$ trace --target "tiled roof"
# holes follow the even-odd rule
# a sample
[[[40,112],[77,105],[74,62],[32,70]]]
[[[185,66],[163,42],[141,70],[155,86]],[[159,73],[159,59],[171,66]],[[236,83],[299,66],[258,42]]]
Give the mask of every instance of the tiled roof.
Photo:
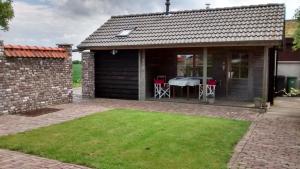
[[[263,41],[282,41],[284,24],[285,8],[283,4],[266,4],[264,5],[259,5],[223,8],[207,9],[184,11],[170,12],[170,16],[163,13],[155,13],[135,15],[113,16],[103,25],[93,33],[78,46],[79,49],[87,49],[95,47],[100,48],[110,47],[143,46],[165,45],[182,44],[196,44],[234,42]],[[124,37],[116,36],[123,30],[128,28],[133,30],[128,37]]]
[[[62,48],[46,47],[29,46],[13,45],[4,45],[4,53],[6,57],[19,57],[38,58],[67,58],[68,56],[68,54],[66,50]]]

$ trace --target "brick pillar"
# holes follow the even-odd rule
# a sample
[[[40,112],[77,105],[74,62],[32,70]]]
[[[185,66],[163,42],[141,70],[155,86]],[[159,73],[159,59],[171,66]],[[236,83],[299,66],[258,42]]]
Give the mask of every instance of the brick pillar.
[[[3,40],[0,40],[0,57],[4,56],[4,44]]]
[[[95,68],[94,61],[94,53],[92,52],[82,52],[82,97],[85,98],[94,98],[95,96],[95,83],[94,81],[95,77],[94,66]]]
[[[70,104],[73,100],[73,96],[72,83],[72,46],[74,45],[70,44],[58,44],[56,45],[60,48],[64,48],[68,53],[68,55],[69,57],[65,59],[65,72],[68,76],[67,77],[67,81],[66,79],[67,83],[64,85],[66,85],[65,92],[67,92],[68,97],[68,101]]]
[[[5,66],[4,61],[4,44],[2,40],[0,40],[0,115],[4,113],[4,102],[5,92],[3,84],[4,86],[4,64]]]

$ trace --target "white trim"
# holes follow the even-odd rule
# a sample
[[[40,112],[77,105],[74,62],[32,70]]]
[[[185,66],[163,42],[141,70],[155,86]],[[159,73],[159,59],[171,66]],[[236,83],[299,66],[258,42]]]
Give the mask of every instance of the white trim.
[[[266,99],[267,99],[268,95],[268,84],[269,68],[269,47],[267,46],[265,47],[264,48],[264,55],[263,70],[263,80],[262,93],[262,97]]]
[[[139,100],[145,100],[146,98],[146,69],[145,65],[146,67],[145,60],[145,51],[144,49],[140,49],[139,51],[138,58],[138,80],[139,78],[138,86]]]
[[[206,46],[204,49],[203,47],[203,78],[202,82],[203,84],[203,88],[206,89],[207,87],[207,60],[208,54]],[[204,90],[203,97],[203,99],[206,103],[207,99],[207,90]]]
[[[279,65],[280,63],[285,64],[300,64],[300,61],[278,61]]]

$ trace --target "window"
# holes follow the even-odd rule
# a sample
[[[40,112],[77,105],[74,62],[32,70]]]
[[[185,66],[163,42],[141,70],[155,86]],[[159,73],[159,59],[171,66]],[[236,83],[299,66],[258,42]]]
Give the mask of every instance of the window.
[[[121,31],[117,36],[121,37],[125,37],[129,35],[133,30],[134,29],[125,29]]]
[[[231,60],[231,77],[234,78],[240,79],[243,78],[248,78],[248,56],[249,55],[240,53],[238,54],[233,54]]]
[[[199,55],[189,54],[180,54],[178,55],[177,56],[177,76],[190,76],[199,77],[203,76],[203,57]],[[211,76],[212,68],[212,61],[211,57],[208,57],[208,68],[207,66],[208,72],[208,76]]]

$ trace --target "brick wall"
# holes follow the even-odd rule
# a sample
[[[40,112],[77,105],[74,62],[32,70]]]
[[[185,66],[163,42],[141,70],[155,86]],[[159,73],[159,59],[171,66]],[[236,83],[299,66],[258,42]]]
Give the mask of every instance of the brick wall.
[[[94,79],[95,81],[95,76],[94,69],[95,71],[94,60],[94,53],[92,52],[82,52],[82,97],[85,98],[94,98],[95,96],[95,84]]]
[[[10,114],[42,108],[54,104],[68,103],[72,101],[72,76],[71,72],[72,64],[71,52],[69,52],[69,57],[65,59],[43,58],[8,57],[4,56],[3,52],[0,52],[0,114]],[[58,47],[65,47],[71,49],[67,45]],[[0,50],[2,50],[2,44]]]
[[[4,55],[3,51],[4,51],[3,41],[0,40],[0,115],[4,110],[4,99],[5,95],[3,87],[4,83],[4,63],[3,59]]]

